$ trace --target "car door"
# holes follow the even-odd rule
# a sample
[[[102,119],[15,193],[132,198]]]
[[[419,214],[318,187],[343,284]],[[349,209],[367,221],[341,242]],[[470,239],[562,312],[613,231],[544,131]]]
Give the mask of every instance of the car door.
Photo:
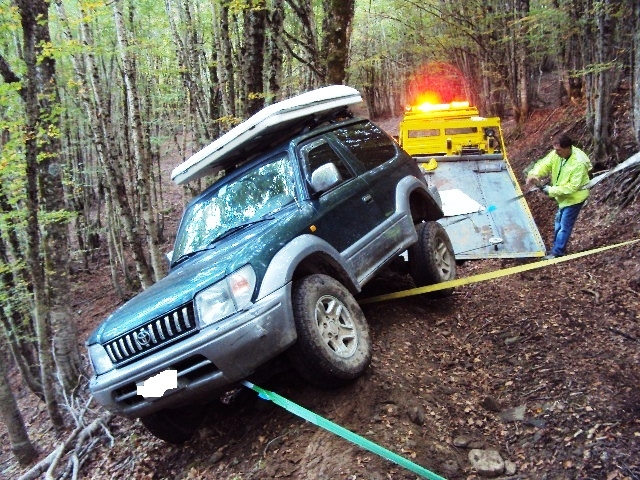
[[[344,159],[325,136],[315,138],[300,145],[299,150],[310,198],[316,213],[313,220],[314,234],[325,240],[340,252],[353,269],[357,277],[370,267],[363,254],[367,244],[371,242],[370,234],[382,221],[383,215],[374,199],[369,185]],[[333,163],[337,168],[341,178],[339,182],[327,191],[316,193],[310,190],[310,181],[312,172],[326,163]]]
[[[415,232],[410,212],[405,208],[399,208],[396,199],[398,184],[407,177],[417,177],[420,173],[413,159],[401,150],[392,138],[375,125],[367,120],[346,125],[336,130],[334,134],[348,155],[350,162],[369,186],[376,204],[382,215],[374,233],[376,241],[371,243],[366,254],[372,264],[371,273],[375,272],[380,264],[399,254],[409,246],[410,238]]]

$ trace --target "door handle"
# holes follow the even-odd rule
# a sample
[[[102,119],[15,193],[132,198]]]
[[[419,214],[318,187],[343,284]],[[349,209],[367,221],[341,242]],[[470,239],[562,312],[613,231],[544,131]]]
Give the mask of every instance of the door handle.
[[[372,202],[373,200],[371,194],[367,194],[362,197],[362,201],[367,204]]]

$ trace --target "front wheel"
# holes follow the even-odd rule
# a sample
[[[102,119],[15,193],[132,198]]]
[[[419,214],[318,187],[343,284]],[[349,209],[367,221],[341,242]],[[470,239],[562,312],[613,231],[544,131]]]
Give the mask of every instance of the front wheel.
[[[324,387],[332,387],[342,385],[360,376],[367,368],[371,360],[372,348],[368,325],[362,311],[352,295],[342,284],[327,275],[315,274],[296,281],[293,286],[292,301],[298,339],[289,352],[289,356],[294,366],[303,378],[311,383]]]
[[[455,257],[450,239],[446,231],[438,222],[430,221],[415,225],[418,236],[418,241],[408,249],[411,276],[418,287],[440,283],[454,279],[456,275],[456,268]],[[440,291],[444,295],[452,294],[453,288]]]
[[[197,404],[176,408],[164,409],[141,418],[140,419],[142,423],[151,434],[169,443],[176,444],[180,444],[185,442],[190,439],[200,426],[205,409],[204,405]]]

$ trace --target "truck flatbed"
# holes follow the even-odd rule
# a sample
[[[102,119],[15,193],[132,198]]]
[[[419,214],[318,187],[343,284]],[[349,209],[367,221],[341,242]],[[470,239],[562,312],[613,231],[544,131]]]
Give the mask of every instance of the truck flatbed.
[[[545,253],[545,246],[530,211],[522,192],[508,160],[499,118],[495,117],[486,118],[478,115],[477,109],[464,105],[449,105],[434,109],[408,113],[400,125],[399,144],[422,165],[428,183],[437,188],[442,198],[445,217],[439,221],[444,226],[452,241],[456,259],[511,258],[542,257]]]

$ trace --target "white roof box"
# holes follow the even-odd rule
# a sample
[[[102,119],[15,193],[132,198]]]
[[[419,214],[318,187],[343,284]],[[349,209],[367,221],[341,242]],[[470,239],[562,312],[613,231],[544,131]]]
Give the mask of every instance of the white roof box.
[[[171,179],[179,185],[192,181],[248,159],[253,155],[294,135],[305,125],[307,120],[314,120],[342,109],[346,106],[362,102],[362,97],[356,89],[341,85],[334,85],[313,90],[268,106],[217,139],[192,156],[172,171]]]

